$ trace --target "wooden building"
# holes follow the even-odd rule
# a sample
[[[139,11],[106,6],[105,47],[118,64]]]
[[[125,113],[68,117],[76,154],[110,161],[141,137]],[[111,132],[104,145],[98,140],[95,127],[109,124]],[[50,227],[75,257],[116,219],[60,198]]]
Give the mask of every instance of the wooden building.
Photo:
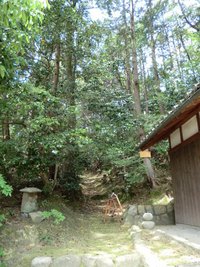
[[[146,138],[139,146],[141,150],[147,149],[163,139],[169,139],[169,147],[170,165],[172,177],[175,202],[175,215],[176,223],[186,224],[200,227],[200,84],[198,84],[187,98],[164,119]]]

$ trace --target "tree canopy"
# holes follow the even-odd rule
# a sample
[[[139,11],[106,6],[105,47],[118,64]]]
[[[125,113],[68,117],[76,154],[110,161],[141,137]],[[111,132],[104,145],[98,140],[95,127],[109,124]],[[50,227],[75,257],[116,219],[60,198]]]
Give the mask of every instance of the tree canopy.
[[[10,1],[2,0],[0,4],[0,15],[1,19],[0,30],[0,119],[1,123],[0,158],[0,172],[9,184],[17,186],[23,181],[42,181],[45,192],[51,192],[58,186],[69,196],[78,197],[80,190],[79,185],[81,173],[86,170],[102,170],[122,172],[126,181],[127,189],[131,184],[148,179],[153,184],[159,168],[156,159],[166,157],[165,150],[166,142],[155,148],[156,157],[146,171],[144,166],[149,166],[147,162],[143,165],[138,155],[137,144],[153,126],[155,122],[172,109],[198,81],[200,68],[198,6],[195,0],[188,4],[180,0],[176,1],[168,0],[163,1],[149,0],[138,1],[128,0],[93,1],[69,0],[30,1],[26,0]],[[94,19],[96,11],[104,13],[101,18]]]

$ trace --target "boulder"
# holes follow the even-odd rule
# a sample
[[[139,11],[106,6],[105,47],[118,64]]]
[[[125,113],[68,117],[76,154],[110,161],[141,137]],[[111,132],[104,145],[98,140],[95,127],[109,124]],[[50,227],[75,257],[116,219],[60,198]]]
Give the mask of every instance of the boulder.
[[[137,215],[133,217],[133,225],[140,225],[142,221],[142,219],[141,215]]]
[[[137,213],[137,206],[135,205],[130,205],[128,209],[128,210],[127,214],[133,216],[137,215],[138,211]]]
[[[155,205],[154,208],[155,215],[158,215],[166,213],[166,206],[164,205]]]
[[[37,257],[33,259],[31,263],[31,267],[48,267],[50,266],[52,262],[52,258],[50,257]]]
[[[147,213],[152,213],[153,215],[153,209],[152,205],[145,205],[145,209]]]
[[[43,221],[44,219],[43,215],[42,217],[42,212],[40,211],[36,211],[38,212],[33,212],[29,213],[29,215],[33,223],[39,223]]]
[[[96,265],[97,256],[87,255],[83,255],[82,258],[81,267],[95,267]]]
[[[152,230],[155,226],[155,222],[151,221],[146,221],[142,222],[142,227],[145,229]]]
[[[81,257],[76,255],[65,255],[67,256],[62,256],[57,258],[53,260],[53,265],[52,263],[51,267],[80,267],[81,265]]]
[[[185,264],[177,265],[177,267],[200,267],[200,263],[188,263],[190,264]]]
[[[150,213],[144,213],[143,218],[145,221],[152,221],[153,219],[153,215]]]
[[[164,214],[160,216],[160,225],[167,225],[174,224],[173,218],[171,215],[171,217],[167,215],[169,214]]]
[[[124,217],[124,225],[131,226],[134,224],[135,224],[135,217],[137,214],[137,207],[136,205],[133,205],[129,206],[129,207]]]
[[[167,206],[167,212],[171,212],[174,211],[174,204],[170,202]]]
[[[98,258],[97,258],[95,267],[114,267],[114,265],[113,261],[111,257],[107,255],[100,255],[102,256],[98,256]]]
[[[116,267],[142,267],[142,266],[141,256],[140,255],[135,253],[136,254],[131,254],[120,256],[117,257],[115,261],[116,265]]]
[[[145,213],[145,210],[144,205],[138,205],[138,213],[141,215]]]

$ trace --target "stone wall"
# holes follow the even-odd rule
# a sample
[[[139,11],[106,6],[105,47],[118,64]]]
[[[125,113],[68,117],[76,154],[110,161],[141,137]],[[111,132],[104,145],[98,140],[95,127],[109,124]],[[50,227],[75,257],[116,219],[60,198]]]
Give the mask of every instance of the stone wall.
[[[32,260],[31,267],[133,267],[131,266],[138,267],[146,267],[150,266],[145,264],[147,263],[143,261],[143,254],[134,252],[134,253],[126,255],[123,255],[115,257],[107,254],[97,255],[87,255],[89,254],[83,255],[67,255],[55,258],[49,257],[37,257]]]
[[[142,221],[142,217],[144,213],[151,213],[153,216],[153,221],[154,221],[156,225],[171,225],[175,224],[174,205],[171,201],[169,204],[165,205],[130,205],[126,211],[124,215],[124,218],[125,224],[134,225],[139,225]]]

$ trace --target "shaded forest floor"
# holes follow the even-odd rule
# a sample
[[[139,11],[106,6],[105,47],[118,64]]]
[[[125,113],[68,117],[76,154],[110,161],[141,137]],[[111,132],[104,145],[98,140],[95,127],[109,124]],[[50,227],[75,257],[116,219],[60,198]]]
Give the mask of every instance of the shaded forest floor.
[[[1,229],[0,234],[1,245],[4,249],[4,259],[5,265],[0,266],[17,267],[29,267],[32,259],[37,256],[60,256],[70,254],[87,254],[96,255],[109,254],[113,256],[129,254],[135,250],[134,244],[131,240],[128,229],[115,218],[111,218],[104,224],[103,217],[103,211],[107,198],[113,190],[113,183],[106,177],[102,175],[96,175],[86,174],[82,179],[82,189],[84,196],[82,202],[76,203],[70,203],[60,195],[55,194],[49,198],[44,198],[39,200],[40,210],[45,210],[56,209],[62,212],[66,218],[63,222],[57,225],[52,221],[48,219],[43,221],[39,224],[33,224],[29,218],[22,218],[20,214],[20,197],[10,199],[3,211],[7,216],[7,220],[5,224]],[[175,241],[163,236],[143,231],[141,235],[144,244],[149,248],[168,266],[179,266],[176,264],[190,263],[192,259],[200,260],[199,253],[181,245]],[[114,187],[120,192],[120,186],[124,183],[120,181]],[[140,203],[146,201],[145,196],[145,188],[143,197],[141,193]],[[140,188],[136,188],[135,198],[140,190]],[[124,209],[128,206],[124,204]]]

